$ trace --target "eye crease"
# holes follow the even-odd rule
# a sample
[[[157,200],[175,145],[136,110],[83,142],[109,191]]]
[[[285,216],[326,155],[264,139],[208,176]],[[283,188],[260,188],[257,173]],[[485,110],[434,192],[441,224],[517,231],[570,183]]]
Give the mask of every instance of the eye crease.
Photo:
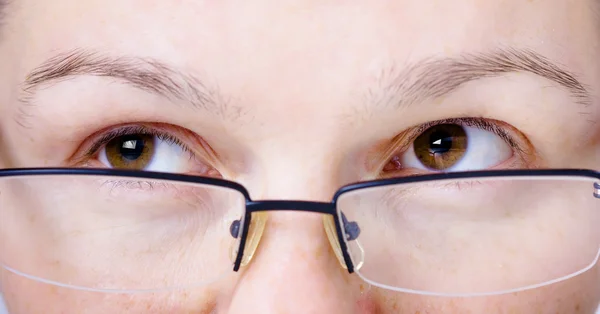
[[[531,152],[527,141],[520,132],[503,122],[480,118],[452,118],[436,121],[431,121],[403,131],[393,145],[396,150],[388,159],[380,171],[382,177],[394,177],[435,172],[448,172],[466,170],[484,170],[490,168],[518,168],[529,167]],[[198,154],[204,148],[196,148],[180,138],[176,127],[155,126],[149,123],[117,127],[107,130],[89,145],[78,164],[91,167],[103,167],[119,169],[193,174],[203,176],[222,177],[218,168],[203,154]]]

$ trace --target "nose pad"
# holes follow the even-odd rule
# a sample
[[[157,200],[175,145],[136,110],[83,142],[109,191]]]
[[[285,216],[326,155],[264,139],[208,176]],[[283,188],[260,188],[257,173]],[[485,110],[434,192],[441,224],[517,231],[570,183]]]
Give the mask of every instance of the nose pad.
[[[599,200],[600,198],[600,183],[596,183],[596,181],[593,186],[594,186],[594,194],[593,192],[594,197],[598,198]]]
[[[251,220],[244,250],[244,255],[240,264],[241,267],[248,265],[251,261],[254,255],[262,237],[268,217],[267,212],[257,212],[251,214]],[[234,232],[236,239],[232,244],[230,248],[230,259],[234,264],[236,259],[240,245],[241,235],[241,227],[244,223],[242,222],[238,224],[237,230]]]
[[[345,269],[347,269],[347,266],[344,260],[340,244],[335,225],[334,217],[330,215],[323,215],[323,221],[324,227],[330,244],[341,266]],[[363,266],[364,262],[365,254],[363,249],[358,240],[354,238],[354,240],[349,241],[349,253],[354,267],[354,271],[358,271]]]
[[[323,215],[323,222],[325,231],[330,244],[341,266],[345,269],[347,269],[347,266],[344,260],[340,244],[335,225],[334,217],[331,215]]]
[[[268,217],[266,212],[251,213],[252,216],[245,247],[244,252],[240,266],[243,267],[250,263],[262,238]],[[347,266],[344,260],[340,244],[335,225],[334,217],[330,215],[323,215],[323,221],[324,227],[328,240],[341,267],[347,270]],[[350,250],[350,256],[354,266],[355,271],[359,270],[363,265],[365,256],[364,251],[358,240],[356,239],[351,241],[355,250]],[[235,234],[236,240],[232,244],[230,248],[230,260],[235,263],[240,244],[241,234],[240,229],[243,225],[243,221],[237,224],[236,230],[231,232]]]

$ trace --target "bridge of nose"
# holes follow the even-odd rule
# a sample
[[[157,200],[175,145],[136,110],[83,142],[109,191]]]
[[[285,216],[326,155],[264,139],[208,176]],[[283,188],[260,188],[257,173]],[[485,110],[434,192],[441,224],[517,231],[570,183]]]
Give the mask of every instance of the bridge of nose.
[[[340,309],[340,305],[353,307],[355,302],[347,302],[351,296],[347,271],[339,266],[339,260],[332,251],[324,224],[323,214],[288,211],[260,212],[258,217],[265,219],[261,238],[251,261],[241,270],[243,274],[240,278],[232,298],[230,313],[250,308],[255,312],[267,313],[274,312],[298,313],[313,312],[318,313],[353,312],[353,308]]]

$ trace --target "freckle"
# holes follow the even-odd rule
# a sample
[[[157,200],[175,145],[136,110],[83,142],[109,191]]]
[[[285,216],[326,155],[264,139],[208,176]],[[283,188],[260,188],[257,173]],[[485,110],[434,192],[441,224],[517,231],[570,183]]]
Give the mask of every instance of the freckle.
[[[444,53],[447,55],[445,56],[450,56],[454,54],[454,49],[448,46],[445,46],[444,49]]]
[[[575,311],[578,312],[580,312],[581,308],[580,310],[580,304],[577,304],[575,307]]]
[[[315,259],[318,260],[322,258],[325,254],[325,253],[327,253],[322,250],[316,250],[314,254]]]
[[[440,105],[444,100],[444,98],[443,97],[439,97],[435,99],[432,102],[432,104],[436,105]]]

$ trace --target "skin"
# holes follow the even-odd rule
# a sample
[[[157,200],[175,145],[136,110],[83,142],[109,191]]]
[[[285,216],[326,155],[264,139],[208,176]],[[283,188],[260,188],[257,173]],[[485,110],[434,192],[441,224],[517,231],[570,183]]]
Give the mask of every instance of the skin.
[[[253,199],[293,199],[329,201],[333,193],[344,184],[378,177],[366,157],[384,155],[395,135],[415,125],[440,119],[477,116],[504,122],[529,142],[532,154],[512,166],[519,168],[535,167],[600,169],[600,99],[594,91],[600,90],[600,30],[595,0],[578,1],[558,0],[532,1],[509,0],[435,1],[285,1],[164,1],[138,0],[102,1],[50,0],[46,1],[18,0],[8,5],[0,45],[0,129],[1,167],[103,166],[97,161],[81,163],[74,158],[96,132],[118,125],[141,122],[169,124],[173,130],[185,129],[207,142],[219,157],[212,164],[222,177],[245,185]],[[600,273],[596,267],[570,280],[525,292],[488,297],[452,298],[425,296],[389,291],[369,284],[341,268],[324,231],[320,215],[291,212],[272,212],[251,265],[208,287],[168,293],[125,295],[78,291],[41,284],[2,272],[2,288],[10,313],[246,313],[250,310],[259,313],[593,313],[600,300]],[[492,50],[499,46],[529,48],[561,65],[587,86],[591,97],[586,106],[577,103],[564,88],[533,74],[511,73],[468,83],[451,94],[424,100],[404,110],[385,109],[365,101],[364,93],[376,89],[385,67],[403,68],[404,64],[432,56],[441,57]],[[22,110],[19,100],[27,74],[54,55],[75,49],[89,49],[104,53],[156,59],[200,78],[207,86],[218,86],[230,109],[215,113],[165,103],[179,103],[106,78],[83,76],[48,85],[31,95],[31,105]],[[33,221],[12,231],[18,235],[32,234]],[[556,242],[549,240],[535,245],[551,250]],[[56,192],[49,185],[43,194],[48,198]]]

